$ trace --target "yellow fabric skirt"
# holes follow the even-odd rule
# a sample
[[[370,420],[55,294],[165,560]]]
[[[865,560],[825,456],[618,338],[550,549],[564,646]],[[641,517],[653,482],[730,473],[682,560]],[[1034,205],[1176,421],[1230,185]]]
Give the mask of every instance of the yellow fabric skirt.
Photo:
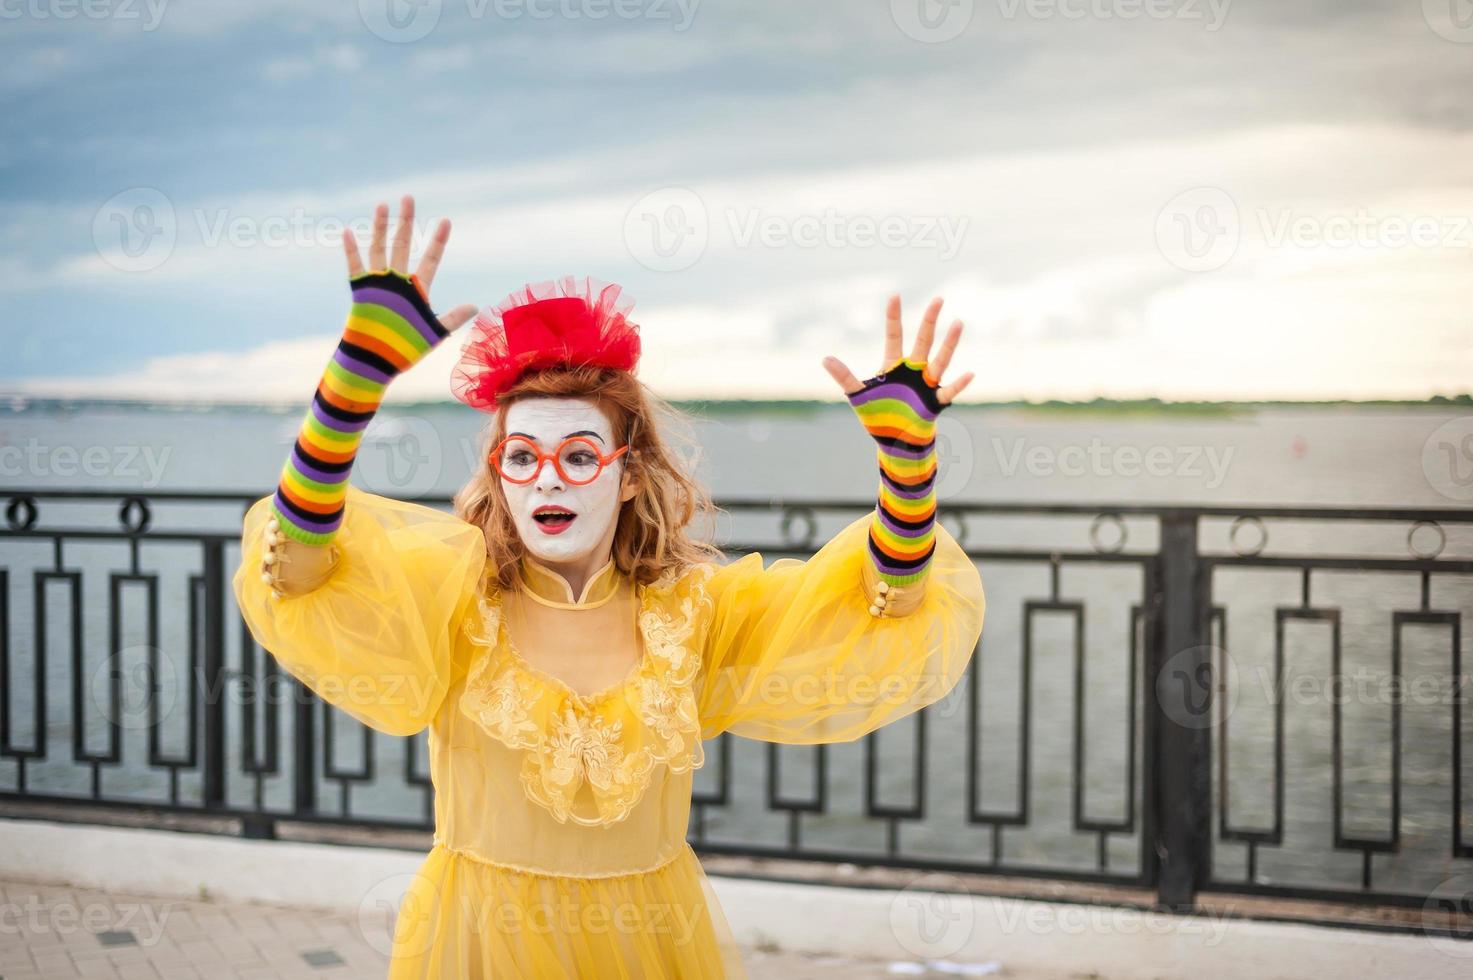
[[[641,873],[589,878],[535,873],[499,866],[436,843],[406,892],[395,925],[389,980],[525,980],[605,978],[696,980],[745,977],[736,944],[698,859],[687,844],[661,867]]]

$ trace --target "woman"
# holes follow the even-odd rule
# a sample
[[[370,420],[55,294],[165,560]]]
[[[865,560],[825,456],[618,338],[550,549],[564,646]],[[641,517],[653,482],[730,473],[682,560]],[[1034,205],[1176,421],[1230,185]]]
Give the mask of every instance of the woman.
[[[321,697],[379,731],[406,736],[429,727],[436,842],[399,911],[390,977],[741,977],[734,943],[696,857],[685,841],[693,770],[702,765],[702,742],[724,732],[797,745],[851,740],[942,697],[958,682],[980,635],[984,600],[977,569],[935,519],[935,418],[972,377],[938,385],[962,329],[955,323],[928,365],[939,301],[929,307],[909,356],[902,357],[899,299],[890,301],[883,372],[861,383],[834,357],[824,362],[878,445],[880,480],[876,510],[850,523],[808,561],[782,559],[765,568],[758,553],[722,565],[719,551],[688,536],[691,523],[711,513],[708,497],[677,465],[656,423],[663,406],[634,377],[640,338],[617,287],[581,287],[572,280],[528,289],[478,316],[452,384],[459,399],[493,413],[486,460],[456,499],[456,516],[358,491],[347,483],[359,441],[388,384],[475,314],[467,305],[436,318],[427,298],[450,231],[442,220],[414,275],[408,277],[413,201],[405,197],[390,254],[386,254],[387,206],[377,207],[366,272],[351,232],[343,236],[354,300],[345,333],[320,383],[275,495],[255,503],[245,520],[242,565],[233,581],[240,608],[260,644]]]

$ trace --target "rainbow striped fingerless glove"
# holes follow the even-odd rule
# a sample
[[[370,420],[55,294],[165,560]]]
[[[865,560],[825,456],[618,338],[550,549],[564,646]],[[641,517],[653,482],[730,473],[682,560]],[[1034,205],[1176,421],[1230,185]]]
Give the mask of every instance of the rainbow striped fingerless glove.
[[[283,472],[271,505],[283,535],[307,544],[329,543],[341,525],[349,476],[364,432],[379,407],[389,382],[424,357],[449,335],[431,309],[416,279],[391,270],[363,274],[350,280],[353,303],[344,333],[323,375]]]
[[[936,496],[934,486],[937,469],[935,433],[937,415],[945,406],[938,400],[937,389],[925,372],[926,362],[902,358],[878,375],[865,381],[863,388],[847,396],[867,431],[877,441],[880,478],[877,506],[869,530],[868,549],[880,582],[892,588],[920,582],[926,572],[935,549]]]

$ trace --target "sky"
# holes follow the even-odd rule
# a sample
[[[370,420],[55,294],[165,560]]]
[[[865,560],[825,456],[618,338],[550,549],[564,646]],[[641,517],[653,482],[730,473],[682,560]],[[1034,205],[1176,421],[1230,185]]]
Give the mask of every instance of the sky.
[[[821,357],[836,353],[864,378],[880,367],[885,297],[902,294],[908,330],[932,295],[967,326],[951,370],[978,374],[962,400],[1129,397],[1236,399],[1421,398],[1473,388],[1473,7],[1465,0],[829,0],[255,0],[0,0],[0,394],[291,402],[308,396],[342,328],[348,297],[340,229],[365,226],[374,204],[414,193],[422,229],[447,216],[456,227],[431,299],[436,307],[495,304],[524,284],[575,274],[622,285],[646,343],[639,376],[667,397],[836,397]],[[455,341],[394,383],[390,399],[447,399]]]

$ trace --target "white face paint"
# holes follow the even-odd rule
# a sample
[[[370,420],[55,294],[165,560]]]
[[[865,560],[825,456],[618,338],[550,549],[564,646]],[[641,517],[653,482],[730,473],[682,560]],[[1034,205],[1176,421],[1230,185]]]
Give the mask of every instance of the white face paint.
[[[566,482],[550,460],[543,462],[531,483],[518,484],[499,478],[521,541],[532,557],[553,567],[583,564],[588,572],[596,571],[609,559],[621,500],[621,478],[624,472],[625,456],[602,469],[597,478],[585,486]],[[552,397],[528,397],[517,400],[505,409],[505,435],[521,434],[531,438],[542,452],[551,454],[562,441],[572,435],[584,435],[606,456],[617,449],[609,419],[592,400]],[[539,511],[554,508],[574,513],[573,519],[561,526],[539,522],[534,516]]]

